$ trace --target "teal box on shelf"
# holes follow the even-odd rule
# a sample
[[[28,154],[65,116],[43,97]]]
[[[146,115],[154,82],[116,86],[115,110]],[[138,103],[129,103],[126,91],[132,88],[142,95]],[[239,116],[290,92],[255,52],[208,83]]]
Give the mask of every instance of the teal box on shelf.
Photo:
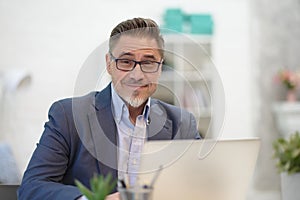
[[[164,28],[169,29],[175,31],[182,32],[183,28],[184,18],[184,16],[181,10],[182,9],[176,8],[170,8],[165,11],[164,18]]]
[[[196,34],[209,34],[209,35],[213,34],[213,27],[214,25],[212,17],[210,14],[193,14],[191,15],[190,15],[191,33]]]
[[[171,16],[182,15],[182,10],[179,8],[169,8],[165,10],[165,16]]]

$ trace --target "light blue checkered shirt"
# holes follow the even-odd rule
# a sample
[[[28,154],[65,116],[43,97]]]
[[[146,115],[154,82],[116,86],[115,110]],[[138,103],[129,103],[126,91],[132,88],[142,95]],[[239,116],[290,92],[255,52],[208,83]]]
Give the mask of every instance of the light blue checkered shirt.
[[[146,129],[148,117],[150,110],[150,97],[146,104],[142,115],[137,116],[135,126],[130,122],[129,115],[129,111],[127,107],[124,102],[116,92],[111,84],[112,100],[112,110],[117,128],[118,132],[118,178],[124,180],[132,187],[136,182],[136,173],[138,172],[140,161],[140,157],[143,147],[147,133],[146,134],[147,127]]]

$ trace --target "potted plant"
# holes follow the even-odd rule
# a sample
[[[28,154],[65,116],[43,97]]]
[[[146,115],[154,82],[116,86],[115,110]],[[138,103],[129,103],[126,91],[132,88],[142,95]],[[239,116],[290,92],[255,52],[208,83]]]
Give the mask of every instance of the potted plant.
[[[102,175],[95,175],[90,179],[91,190],[90,190],[77,180],[75,180],[75,183],[83,195],[89,200],[105,200],[106,196],[109,195],[116,185],[116,181],[113,181],[112,178],[111,174],[109,174],[105,177]]]
[[[299,199],[300,195],[300,135],[298,131],[292,134],[291,134],[289,138],[280,138],[274,141],[273,145],[274,153],[274,157],[277,161],[276,165],[278,169],[281,174],[281,184],[282,200],[294,200]]]

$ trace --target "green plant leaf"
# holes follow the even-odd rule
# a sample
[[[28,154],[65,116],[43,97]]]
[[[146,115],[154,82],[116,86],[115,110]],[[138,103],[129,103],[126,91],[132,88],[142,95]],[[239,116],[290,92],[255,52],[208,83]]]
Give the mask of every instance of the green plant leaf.
[[[300,148],[298,149],[293,149],[292,152],[292,158],[295,159],[300,156]]]
[[[90,200],[94,199],[93,198],[93,193],[86,187],[80,182],[77,180],[75,180],[75,183],[79,189],[81,193],[85,196]]]
[[[290,174],[300,172],[300,135],[298,131],[294,133],[287,139],[285,138],[279,138],[273,142],[273,148],[274,152],[273,154],[273,158],[277,160],[276,165],[279,171],[282,172],[287,172]]]
[[[109,174],[105,177],[102,175],[97,175],[95,174],[90,180],[90,184],[91,190],[90,190],[81,183],[79,181],[75,180],[75,183],[83,195],[84,195],[90,200],[105,200],[106,196],[110,194],[110,193],[115,187],[117,182],[115,179],[114,182],[111,174]]]

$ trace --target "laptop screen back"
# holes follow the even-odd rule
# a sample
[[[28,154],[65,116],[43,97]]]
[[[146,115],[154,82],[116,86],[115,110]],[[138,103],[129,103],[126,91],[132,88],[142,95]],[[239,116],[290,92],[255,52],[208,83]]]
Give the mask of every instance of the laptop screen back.
[[[257,139],[243,139],[241,140],[222,140],[218,141],[210,140],[187,140],[165,141],[150,141],[145,144],[144,152],[141,161],[141,166],[139,180],[140,184],[147,184],[151,183],[153,177],[160,167],[163,166],[154,185],[154,190],[153,199],[170,199],[174,200],[191,199],[230,200],[245,200],[247,192],[254,170],[259,149],[260,141]],[[203,153],[208,146],[213,148],[207,153]]]

